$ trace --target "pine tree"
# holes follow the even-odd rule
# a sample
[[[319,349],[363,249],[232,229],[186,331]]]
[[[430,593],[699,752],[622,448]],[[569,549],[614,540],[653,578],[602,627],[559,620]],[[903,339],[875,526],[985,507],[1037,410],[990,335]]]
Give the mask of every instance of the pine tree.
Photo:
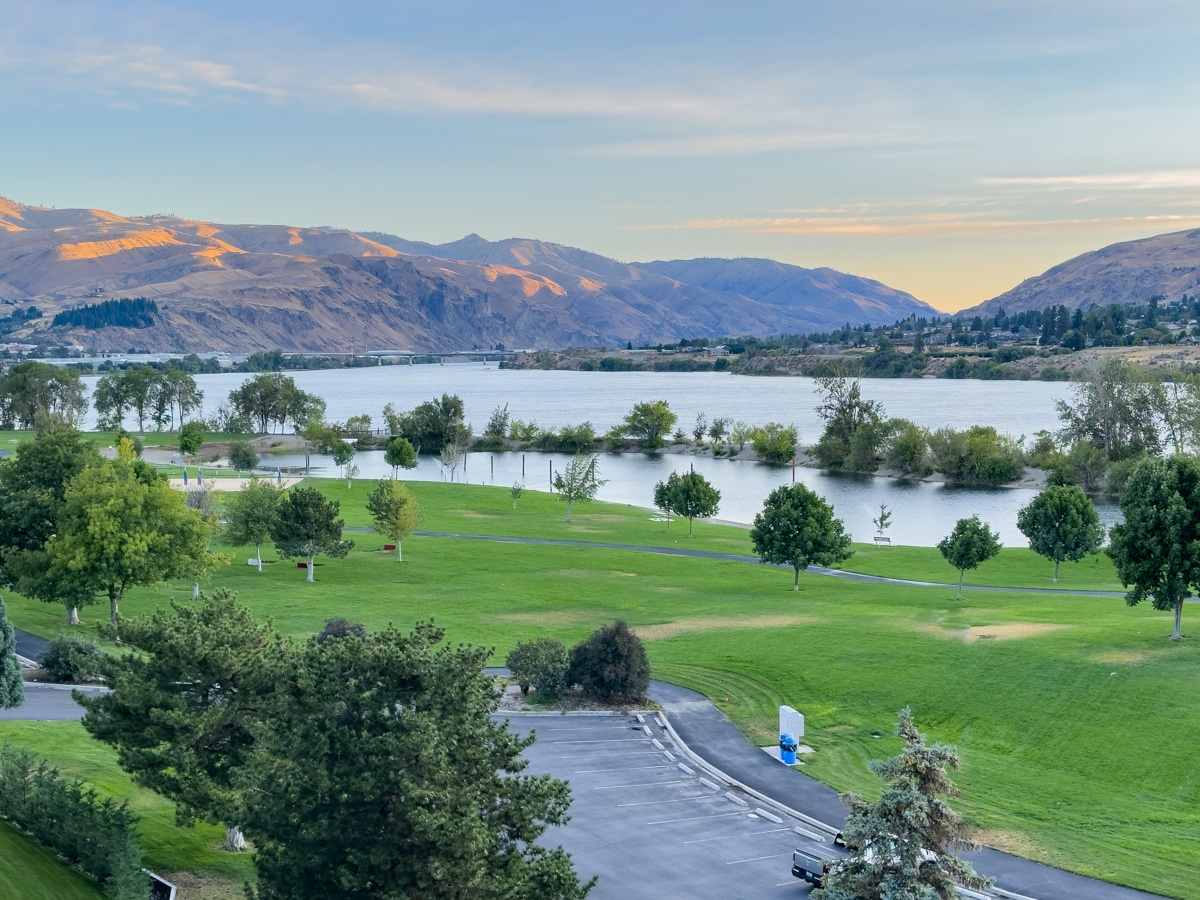
[[[15,632],[7,617],[4,601],[0,597],[0,709],[18,707],[24,702],[23,681],[15,650]]]
[[[869,766],[886,784],[877,802],[868,805],[857,793],[841,796],[851,811],[842,833],[852,855],[833,864],[822,888],[811,893],[812,900],[877,900],[881,898],[904,898],[908,900],[954,900],[957,885],[978,890],[989,888],[992,880],[978,875],[970,864],[956,857],[953,851],[978,849],[966,836],[966,826],[943,799],[960,794],[946,772],[960,767],[957,749],[943,744],[926,745],[924,736],[915,728],[909,708],[899,713],[898,733],[905,742],[904,751],[887,761],[873,761]]]

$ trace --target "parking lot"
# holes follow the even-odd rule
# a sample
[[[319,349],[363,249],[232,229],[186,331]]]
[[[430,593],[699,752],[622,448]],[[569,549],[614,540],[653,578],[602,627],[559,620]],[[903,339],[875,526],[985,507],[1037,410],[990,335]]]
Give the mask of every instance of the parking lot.
[[[549,830],[541,842],[549,846],[560,843],[570,852],[581,877],[601,876],[593,898],[688,898],[692,900],[761,897],[806,897],[811,888],[790,875],[791,851],[802,846],[819,855],[830,846],[819,842],[820,833],[747,795],[730,791],[679,754],[670,738],[653,716],[640,723],[633,717],[513,717],[511,727],[519,733],[537,732],[537,741],[526,753],[532,772],[549,773],[570,783],[574,799],[569,826]]]

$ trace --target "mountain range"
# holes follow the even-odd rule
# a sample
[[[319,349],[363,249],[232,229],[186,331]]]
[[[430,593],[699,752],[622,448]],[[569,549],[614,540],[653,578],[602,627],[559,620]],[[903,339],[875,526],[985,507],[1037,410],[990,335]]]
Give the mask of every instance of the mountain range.
[[[682,338],[813,332],[864,323],[883,326],[910,315],[935,316],[938,311],[910,295],[876,281],[823,268],[809,269],[764,259],[702,259],[626,264],[591,252],[537,240],[515,239],[492,242],[475,235],[438,246],[379,233],[291,226],[214,224],[168,216],[128,217],[101,210],[35,208],[0,198],[0,316],[35,305],[43,316],[10,331],[13,339],[34,338],[104,350],[163,349],[244,352],[262,349],[313,352],[383,349],[422,351],[486,348],[551,348],[671,342]],[[159,309],[150,328],[56,328],[47,334],[54,313],[114,298],[152,298]]]
[[[1059,305],[1087,309],[1094,305],[1143,303],[1157,294],[1172,300],[1200,291],[1200,229],[1158,235],[1143,239],[1117,243],[1080,255],[1053,267],[1039,276],[1027,279],[1012,289],[959,315],[993,315],[1002,307],[1008,314]]]

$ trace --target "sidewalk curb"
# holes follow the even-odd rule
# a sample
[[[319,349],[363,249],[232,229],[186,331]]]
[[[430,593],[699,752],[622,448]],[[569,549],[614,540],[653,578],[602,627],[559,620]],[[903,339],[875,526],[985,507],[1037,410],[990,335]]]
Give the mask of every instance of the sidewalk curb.
[[[826,834],[832,840],[838,829],[810,816],[793,809],[778,801],[748,786],[733,778],[701,757],[681,739],[670,723],[669,713],[664,709],[661,715],[662,724],[665,731],[670,735],[676,746],[696,764],[721,781],[733,786],[762,803],[777,810]]]

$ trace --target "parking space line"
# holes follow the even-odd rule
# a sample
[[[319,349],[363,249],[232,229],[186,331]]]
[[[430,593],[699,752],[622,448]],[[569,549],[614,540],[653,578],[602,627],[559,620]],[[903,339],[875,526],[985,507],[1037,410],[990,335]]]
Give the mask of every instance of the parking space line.
[[[673,767],[667,764],[654,765],[631,767],[624,767],[600,769],[582,770],[577,770],[572,774],[598,773],[609,772],[617,772],[638,770],[651,769],[664,769]]]
[[[726,865],[732,865],[764,860],[791,856],[791,853],[782,853],[780,854],[776,854],[746,859],[727,862]]]
[[[706,816],[686,817],[668,820],[654,821],[645,823],[648,825],[657,825],[688,821],[739,816],[743,816],[746,814],[739,812],[711,815]]]
[[[686,845],[689,844],[719,840],[730,840],[739,837],[783,832],[790,830],[786,828],[778,828],[764,831],[745,832],[741,832],[735,835],[731,835],[692,840],[682,842]]]
[[[633,742],[649,744],[644,736],[637,738],[609,739],[579,740],[563,740],[547,741],[547,743],[556,744],[585,744],[608,743],[629,743]]]
[[[682,779],[682,780],[642,783],[634,783],[618,785],[595,787],[595,791],[642,787],[663,786],[686,784],[691,783],[691,779]]]
[[[702,800],[711,799],[711,795],[699,795],[692,797],[678,798],[650,801],[641,801],[629,803],[618,804],[618,808],[627,807],[632,807],[646,805],[652,805],[683,802],[692,802]]]

